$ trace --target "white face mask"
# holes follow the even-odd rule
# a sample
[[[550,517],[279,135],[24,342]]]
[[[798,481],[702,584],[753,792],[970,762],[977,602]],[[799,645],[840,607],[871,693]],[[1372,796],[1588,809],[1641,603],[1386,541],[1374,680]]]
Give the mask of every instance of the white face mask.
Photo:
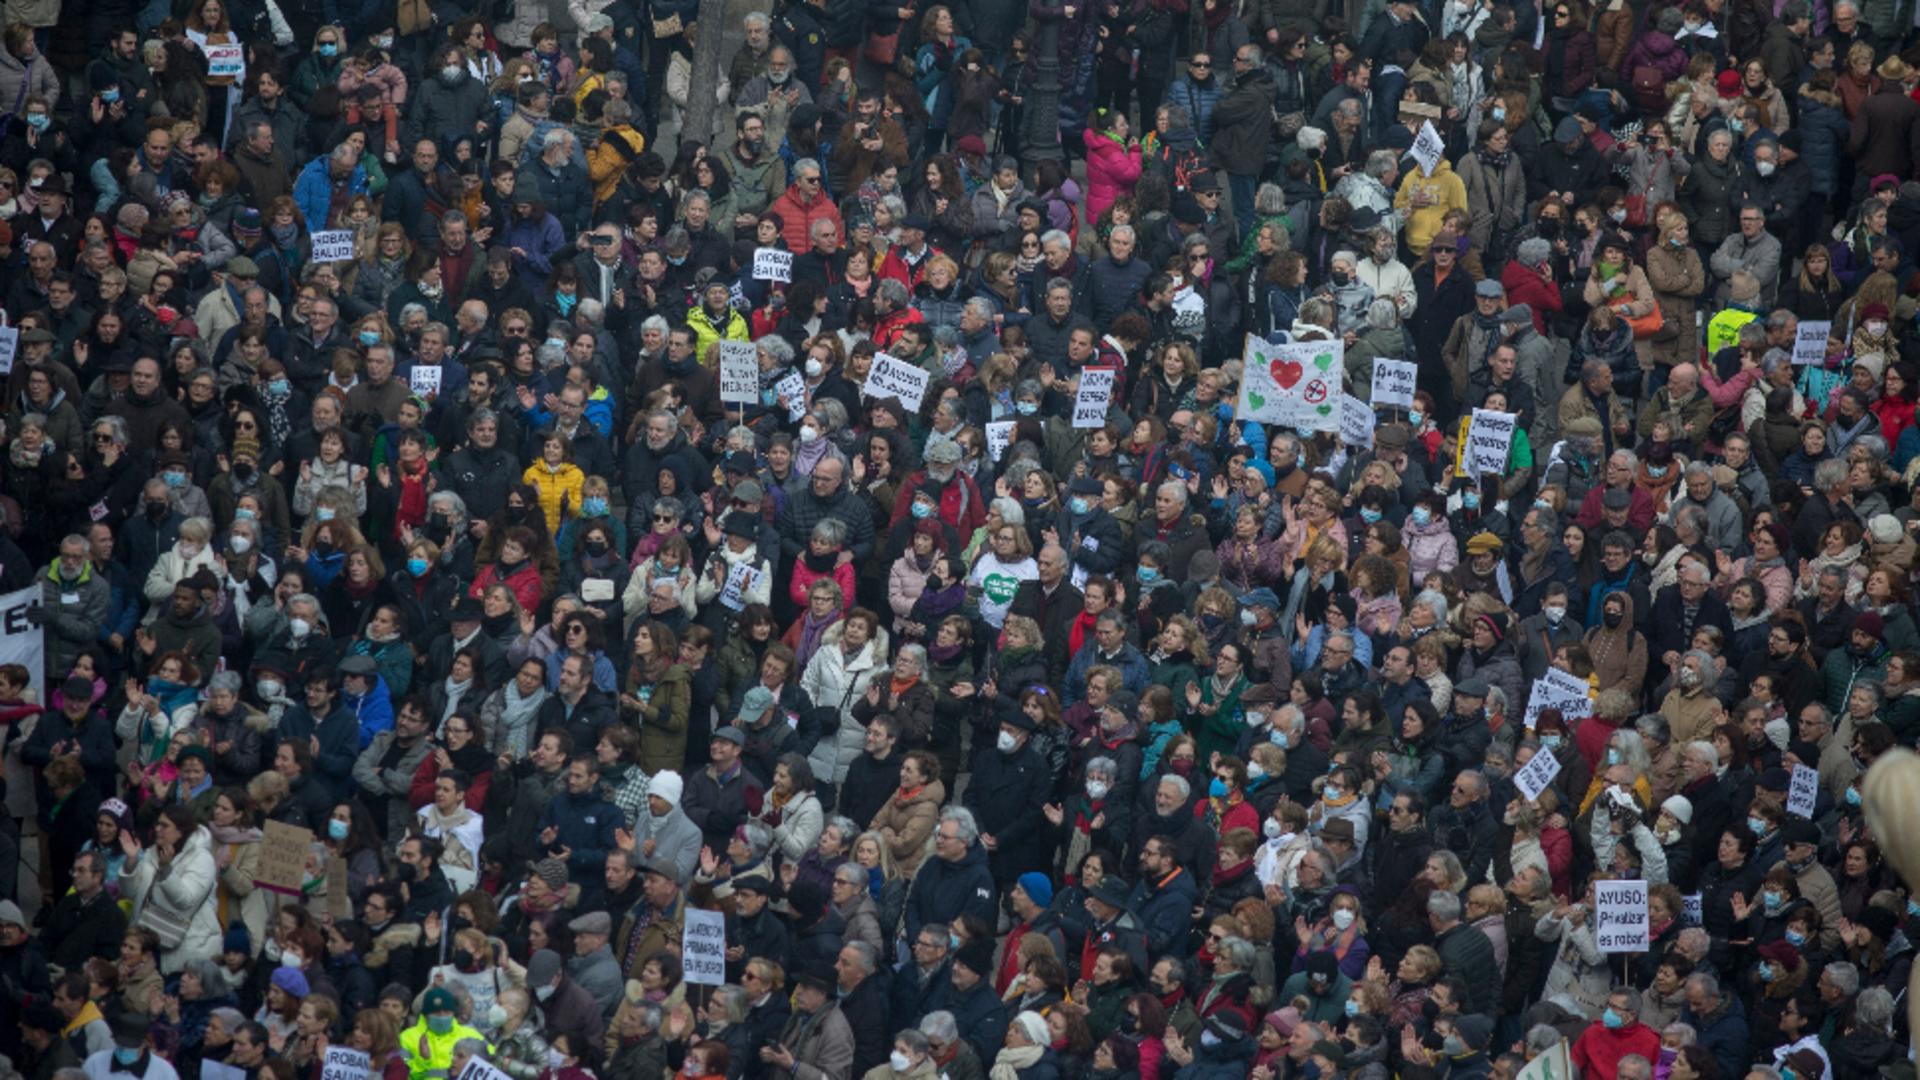
[[[889,1056],[890,1067],[897,1073],[906,1073],[911,1069],[912,1063],[908,1055],[896,1049]]]
[[[1009,753],[1015,750],[1017,745],[1015,737],[1012,733],[1003,730],[999,734],[996,741],[997,748],[1003,752]]]
[[[1776,166],[1774,162],[1768,161],[1756,161],[1756,170],[1760,176],[1764,177],[1771,176],[1775,170]]]
[[[821,361],[816,358],[810,357],[806,361],[804,367],[806,376],[810,378],[816,378],[820,376],[824,369]]]
[[[311,624],[307,619],[295,617],[289,621],[289,628],[291,635],[295,638],[305,638],[311,630]]]
[[[545,985],[537,988],[535,992],[538,1000],[544,1002],[551,998],[557,988],[552,985]]]
[[[1879,320],[1870,320],[1865,323],[1865,328],[1869,334],[1877,337],[1884,335],[1887,331],[1888,325],[1885,321]]]
[[[1267,839],[1278,840],[1283,834],[1283,829],[1280,822],[1269,817],[1263,823],[1263,833]]]
[[[557,1049],[549,1048],[548,1053],[548,1060],[551,1067],[556,1069],[563,1068],[566,1063],[566,1055]]]
[[[1353,911],[1344,908],[1334,910],[1331,914],[1331,921],[1337,929],[1343,931],[1351,927],[1355,920],[1355,915]]]
[[[252,545],[251,539],[243,535],[241,536],[235,536],[230,539],[230,550],[236,554],[246,554],[250,549]]]
[[[280,967],[299,968],[304,967],[304,956],[300,951],[283,948],[279,960]]]
[[[1555,605],[1553,606],[1543,606],[1542,611],[1551,625],[1557,625],[1564,619],[1567,611],[1566,607]]]
[[[1086,785],[1086,791],[1089,799],[1096,802],[1104,799],[1110,789],[1106,782],[1094,780],[1089,780]]]
[[[817,428],[809,425],[801,428],[799,434],[799,438],[802,443],[810,444],[818,440],[820,436]]]

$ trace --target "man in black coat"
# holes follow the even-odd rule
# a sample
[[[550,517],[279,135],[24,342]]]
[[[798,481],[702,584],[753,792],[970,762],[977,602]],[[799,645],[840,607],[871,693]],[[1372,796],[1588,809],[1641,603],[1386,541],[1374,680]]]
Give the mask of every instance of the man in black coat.
[[[85,852],[73,861],[72,888],[54,907],[43,930],[42,939],[50,944],[49,962],[67,971],[78,971],[89,958],[111,959],[117,956],[120,941],[126,930],[126,916],[112,896],[105,892],[107,865],[104,856],[97,852]]]
[[[1056,685],[1063,679],[1071,658],[1069,643],[1072,626],[1083,610],[1084,596],[1069,578],[1069,555],[1060,545],[1048,544],[1037,553],[1038,579],[1023,581],[1017,589],[1008,613],[1033,618],[1041,628],[1049,680]]]
[[[1490,787],[1484,776],[1476,770],[1465,770],[1457,776],[1449,793],[1449,802],[1432,813],[1432,833],[1435,845],[1453,851],[1459,858],[1470,880],[1480,880],[1490,863],[1497,825],[1490,811],[1488,799]]]
[[[1725,640],[1732,636],[1732,618],[1726,604],[1711,590],[1711,573],[1703,562],[1684,558],[1679,566],[1676,583],[1660,590],[1655,596],[1647,630],[1650,680],[1658,670],[1665,675],[1677,670],[1680,656],[1693,647],[1693,635],[1701,626],[1718,626]]]
[[[875,715],[867,726],[864,752],[850,764],[847,777],[840,789],[839,812],[864,829],[899,787],[901,764],[905,754],[898,746],[898,727],[892,715]]]
[[[977,753],[963,802],[978,821],[981,842],[991,854],[989,860],[994,882],[1002,889],[1019,875],[1043,862],[1047,839],[1044,816],[1034,812],[1048,797],[1052,781],[1048,764],[1030,744],[1036,724],[1021,709],[1003,711],[995,748]]]
[[[722,850],[730,843],[735,829],[746,822],[749,814],[757,811],[764,796],[764,787],[759,778],[749,772],[740,759],[747,738],[739,728],[728,724],[715,731],[709,743],[709,764],[687,776],[682,806],[689,819],[702,830],[706,843],[717,851]]]
[[[1377,896],[1398,897],[1425,868],[1426,862],[1433,849],[1433,840],[1427,825],[1425,799],[1415,792],[1401,792],[1395,796],[1388,810],[1388,829],[1374,834],[1369,853],[1373,863],[1372,876]]]
[[[889,989],[889,1014],[891,1030],[917,1025],[921,1017],[938,1008],[938,1001],[950,984],[952,960],[948,928],[937,924],[930,924],[922,927],[911,943],[911,958],[894,970]]]
[[[853,1070],[864,1077],[866,1071],[887,1062],[895,1029],[890,1025],[888,983],[888,973],[882,963],[878,950],[867,942],[853,941],[843,945],[834,964],[842,1011],[854,1034]]]

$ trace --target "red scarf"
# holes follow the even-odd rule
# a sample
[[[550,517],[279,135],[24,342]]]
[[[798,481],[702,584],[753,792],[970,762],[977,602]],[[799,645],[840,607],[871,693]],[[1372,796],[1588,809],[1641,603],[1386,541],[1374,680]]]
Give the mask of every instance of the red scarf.
[[[1076,617],[1070,629],[1068,656],[1078,655],[1086,639],[1088,640],[1094,628],[1096,619],[1094,615],[1083,610]]]
[[[429,490],[427,484],[428,462],[423,458],[412,464],[397,462],[397,470],[400,481],[400,492],[399,503],[394,522],[394,534],[397,539],[404,528],[421,526],[426,521]]]

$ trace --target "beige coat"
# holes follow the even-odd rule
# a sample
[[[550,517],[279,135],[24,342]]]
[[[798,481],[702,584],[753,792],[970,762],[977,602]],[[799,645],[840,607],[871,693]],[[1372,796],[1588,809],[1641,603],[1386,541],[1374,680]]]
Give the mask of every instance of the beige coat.
[[[946,792],[944,784],[936,779],[903,803],[897,796],[889,797],[873,819],[870,827],[882,835],[903,877],[911,877],[927,855],[929,844]]]

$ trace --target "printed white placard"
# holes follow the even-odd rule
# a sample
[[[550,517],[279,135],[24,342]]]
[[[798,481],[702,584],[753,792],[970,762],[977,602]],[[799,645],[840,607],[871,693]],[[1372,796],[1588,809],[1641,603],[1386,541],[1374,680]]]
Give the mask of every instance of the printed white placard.
[[[311,234],[311,261],[315,263],[342,261],[351,261],[354,257],[354,235],[352,230],[321,230]]]
[[[877,353],[875,357],[862,392],[864,396],[874,398],[897,397],[908,413],[918,413],[930,380],[930,373],[924,369],[897,359],[887,353]]]
[[[1648,911],[1648,883],[1643,880],[1608,880],[1594,883],[1596,910],[1594,927],[1596,946],[1603,954],[1645,952],[1650,949],[1650,923]]]

